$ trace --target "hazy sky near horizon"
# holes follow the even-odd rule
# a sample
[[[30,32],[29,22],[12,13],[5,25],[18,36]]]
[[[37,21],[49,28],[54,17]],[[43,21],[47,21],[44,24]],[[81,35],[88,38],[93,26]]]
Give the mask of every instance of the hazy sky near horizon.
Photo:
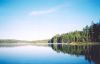
[[[90,25],[92,20],[95,22],[98,22],[100,18],[100,0],[0,0],[0,39],[14,39],[31,40],[48,39],[55,35],[55,34],[59,34],[68,32],[76,30],[82,30],[83,27],[87,25]]]

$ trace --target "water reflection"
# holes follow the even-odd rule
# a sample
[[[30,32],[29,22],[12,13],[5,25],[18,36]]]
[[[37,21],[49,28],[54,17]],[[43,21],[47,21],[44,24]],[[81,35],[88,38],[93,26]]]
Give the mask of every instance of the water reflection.
[[[2,47],[1,45],[0,50],[0,64],[42,64],[40,63],[45,64],[100,64],[100,45],[74,45],[58,44],[42,44],[38,43],[37,45],[37,43],[35,44],[26,45],[26,44],[21,46],[17,45],[16,47],[15,43],[13,47],[13,45],[5,45]]]
[[[85,59],[89,61],[90,63],[91,64],[91,62],[94,62],[96,64],[100,64],[100,45],[72,45],[58,44],[51,44],[50,47],[51,45],[52,49],[59,53],[60,52],[64,53],[67,54],[65,53],[72,55],[81,56],[81,55],[85,57]]]

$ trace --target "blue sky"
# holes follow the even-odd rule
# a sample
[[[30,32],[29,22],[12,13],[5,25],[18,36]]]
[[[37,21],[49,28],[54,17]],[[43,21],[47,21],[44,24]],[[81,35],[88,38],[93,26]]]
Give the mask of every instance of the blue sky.
[[[95,22],[98,22],[100,18],[100,0],[0,0],[0,39],[12,39],[29,40],[48,39],[52,37],[56,34],[60,34],[72,31],[78,30],[82,30],[83,27],[87,25],[90,25],[92,20]]]

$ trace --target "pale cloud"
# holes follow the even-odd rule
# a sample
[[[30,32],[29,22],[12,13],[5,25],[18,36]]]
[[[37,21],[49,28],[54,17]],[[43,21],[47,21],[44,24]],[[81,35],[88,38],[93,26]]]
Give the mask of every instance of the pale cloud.
[[[32,11],[28,14],[32,16],[40,15],[53,13],[59,10],[59,8],[60,10],[62,6],[58,6],[53,8],[45,10]]]
[[[36,15],[40,15],[52,13],[56,11],[56,9],[48,9],[50,10],[45,10],[37,11],[33,11],[30,13],[28,14],[34,16]]]

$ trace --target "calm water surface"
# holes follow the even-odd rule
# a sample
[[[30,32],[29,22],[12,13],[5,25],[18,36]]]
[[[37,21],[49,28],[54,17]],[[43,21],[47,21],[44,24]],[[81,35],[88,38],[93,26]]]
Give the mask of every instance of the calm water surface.
[[[32,45],[22,46],[6,47],[0,47],[0,64],[100,64],[100,47],[99,45],[91,46],[81,46],[83,45],[77,46],[73,46],[58,44],[50,44],[52,45],[44,46],[38,46]]]

